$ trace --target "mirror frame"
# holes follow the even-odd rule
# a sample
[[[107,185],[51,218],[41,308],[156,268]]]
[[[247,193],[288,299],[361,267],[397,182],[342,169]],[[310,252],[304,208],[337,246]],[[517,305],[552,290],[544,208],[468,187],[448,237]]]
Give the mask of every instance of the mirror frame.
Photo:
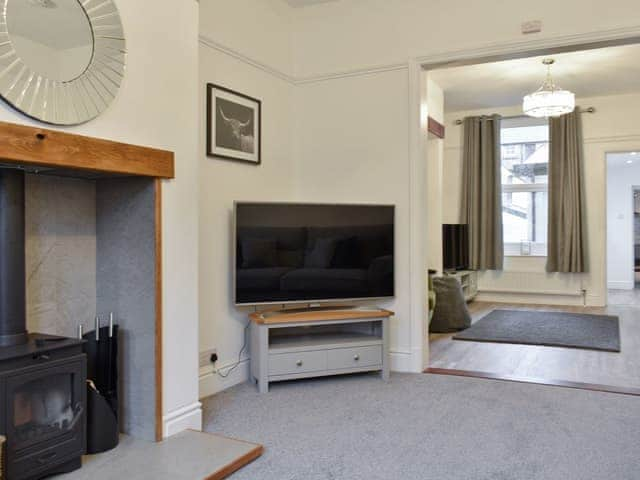
[[[15,50],[8,27],[7,18],[7,9],[9,1],[27,1],[25,0],[0,0],[0,95],[11,107],[33,119],[49,124],[70,126],[85,123],[95,118],[107,109],[116,96],[124,78],[126,62],[126,41],[119,12],[113,0],[76,0],[88,19],[93,37],[93,55],[83,73],[70,81],[59,81],[48,78],[39,73],[36,67],[26,64]]]

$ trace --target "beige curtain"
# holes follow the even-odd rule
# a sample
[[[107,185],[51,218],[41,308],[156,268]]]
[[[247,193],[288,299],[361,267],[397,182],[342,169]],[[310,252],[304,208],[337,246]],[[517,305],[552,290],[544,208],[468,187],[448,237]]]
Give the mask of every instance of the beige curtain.
[[[548,247],[547,272],[566,272],[581,273],[587,271],[586,258],[586,243],[584,216],[584,200],[583,145],[580,114],[577,109],[572,113],[550,119],[550,138],[548,212]]]
[[[503,266],[502,205],[501,192],[500,118],[500,117],[494,116],[467,117],[464,121],[463,158],[463,173],[462,222],[468,224],[470,251],[470,268],[477,270],[501,270]]]

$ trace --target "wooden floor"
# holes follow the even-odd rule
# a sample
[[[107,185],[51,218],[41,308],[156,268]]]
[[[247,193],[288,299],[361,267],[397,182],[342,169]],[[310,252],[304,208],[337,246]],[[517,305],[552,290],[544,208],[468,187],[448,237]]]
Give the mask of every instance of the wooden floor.
[[[630,291],[610,291],[610,306],[604,308],[582,307],[563,307],[543,305],[506,304],[473,302],[469,304],[474,323],[495,308],[506,309],[539,310],[618,315],[620,319],[621,352],[617,353],[558,347],[506,344],[452,340],[453,334],[430,334],[430,368],[484,372],[494,375],[522,379],[544,379],[557,381],[604,385],[621,388],[640,389],[640,290]]]

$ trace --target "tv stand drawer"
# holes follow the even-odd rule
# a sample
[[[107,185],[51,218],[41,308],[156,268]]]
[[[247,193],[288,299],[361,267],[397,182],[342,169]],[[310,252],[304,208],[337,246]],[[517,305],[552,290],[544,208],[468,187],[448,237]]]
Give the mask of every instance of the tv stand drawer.
[[[328,351],[328,369],[333,370],[380,365],[382,365],[382,345],[374,346],[350,348],[336,349]]]
[[[284,375],[311,372],[323,370],[327,369],[327,354],[326,350],[320,350],[316,351],[303,352],[283,354],[269,354],[269,375]]]

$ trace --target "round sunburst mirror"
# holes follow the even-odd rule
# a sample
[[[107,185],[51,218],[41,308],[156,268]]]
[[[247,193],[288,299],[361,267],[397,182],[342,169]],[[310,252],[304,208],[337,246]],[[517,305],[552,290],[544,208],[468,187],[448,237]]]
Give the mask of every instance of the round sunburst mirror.
[[[0,0],[0,96],[13,107],[32,118],[54,125],[74,125],[86,122],[96,117],[109,106],[118,93],[125,72],[126,45],[120,16],[113,0]]]

